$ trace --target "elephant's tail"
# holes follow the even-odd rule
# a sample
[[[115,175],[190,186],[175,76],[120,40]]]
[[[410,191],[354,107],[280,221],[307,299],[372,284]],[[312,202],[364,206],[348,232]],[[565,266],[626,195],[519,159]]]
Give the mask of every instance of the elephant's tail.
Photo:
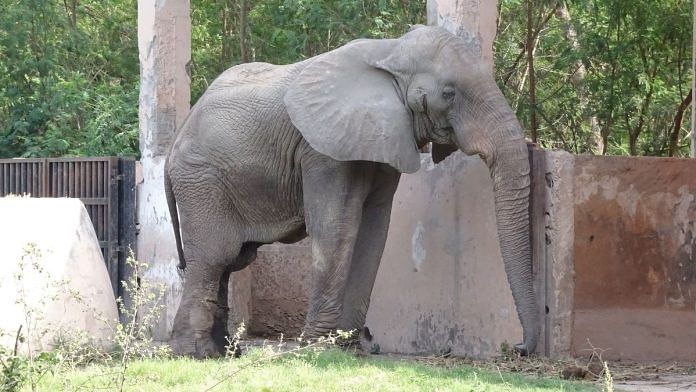
[[[164,179],[166,199],[169,208],[170,216],[174,231],[179,261],[178,269],[182,271],[186,268],[186,263],[183,250],[181,236],[178,213],[175,196],[173,192],[167,164],[165,164],[164,173]]]

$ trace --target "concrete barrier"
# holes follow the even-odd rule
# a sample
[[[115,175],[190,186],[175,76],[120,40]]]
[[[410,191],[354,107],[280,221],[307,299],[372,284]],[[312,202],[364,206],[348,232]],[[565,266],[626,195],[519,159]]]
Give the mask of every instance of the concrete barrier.
[[[385,352],[434,354],[449,352],[453,354],[472,357],[488,357],[499,353],[502,343],[512,345],[521,341],[522,333],[505,273],[499,248],[493,201],[492,184],[487,167],[478,157],[468,157],[457,151],[438,165],[433,164],[430,155],[422,155],[422,169],[415,174],[402,176],[394,201],[387,243],[373,292],[366,322],[375,343]]]
[[[94,229],[86,210],[78,199],[58,199],[18,197],[0,198],[0,254],[0,308],[3,314],[0,318],[1,344],[6,347],[14,347],[15,337],[21,325],[23,336],[29,336],[33,350],[49,350],[57,338],[74,336],[76,330],[83,331],[94,339],[98,344],[107,345],[118,317],[117,309],[111,285]]]

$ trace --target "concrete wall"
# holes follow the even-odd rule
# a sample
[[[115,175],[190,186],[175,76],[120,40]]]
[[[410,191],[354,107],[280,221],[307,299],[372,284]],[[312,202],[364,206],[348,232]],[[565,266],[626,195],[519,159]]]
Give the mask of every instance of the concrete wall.
[[[166,305],[163,316],[152,332],[157,340],[168,340],[180,298],[182,285],[176,269],[178,258],[163,186],[163,171],[165,155],[176,130],[188,114],[190,94],[189,86],[190,80],[187,69],[190,58],[190,21],[188,0],[138,0],[138,32],[140,65],[141,69],[139,122],[140,126],[141,175],[137,191],[138,222],[137,257],[150,265],[144,278],[164,284],[168,287],[164,300]]]
[[[690,174],[696,171],[696,161],[675,159],[577,156],[561,151],[546,151],[540,176],[534,182],[543,182],[544,220],[536,229],[545,239],[545,246],[536,265],[538,301],[544,314],[539,352],[553,357],[587,356],[592,346],[604,350],[604,359],[651,360],[696,360],[696,179]],[[457,153],[435,167],[426,154],[420,172],[403,176],[396,194],[389,235],[367,318],[367,327],[384,352],[437,353],[451,350],[454,354],[481,357],[494,355],[502,342],[516,343],[522,335],[505,277],[497,243],[488,174],[480,160]],[[270,335],[283,331],[292,335],[302,330],[311,255],[308,245],[298,245],[265,247],[251,269],[249,299],[253,307],[252,332]]]
[[[496,22],[497,16],[497,1],[493,0],[427,0],[427,24],[442,26],[458,36],[479,46],[482,60],[493,67],[493,55],[492,48],[497,26]]]
[[[440,353],[450,351],[456,355],[486,357],[498,353],[502,343],[514,344],[521,340],[521,330],[501,259],[495,222],[492,188],[488,169],[478,157],[467,157],[458,152],[437,165],[433,164],[429,155],[423,155],[422,169],[415,174],[403,176],[396,194],[387,243],[375,286],[366,323],[374,339],[383,351],[406,353]]]
[[[574,206],[575,304],[572,350],[575,355],[586,354],[590,344],[606,350],[602,357],[641,360],[696,360],[696,219],[696,161],[683,159],[578,156],[575,160],[574,176],[575,200]]]

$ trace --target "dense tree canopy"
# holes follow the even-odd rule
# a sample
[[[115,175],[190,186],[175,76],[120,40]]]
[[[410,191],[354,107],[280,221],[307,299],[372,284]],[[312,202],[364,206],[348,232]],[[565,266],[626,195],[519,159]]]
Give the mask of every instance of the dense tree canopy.
[[[691,101],[691,85],[692,2],[683,0],[575,0],[557,1],[535,0],[504,0],[499,3],[499,30],[495,48],[498,81],[523,122],[531,131],[531,112],[538,117],[538,140],[543,146],[561,148],[577,153],[589,152],[623,155],[688,155],[690,119],[685,113]],[[535,99],[531,101],[526,47],[532,47],[536,84]],[[533,6],[529,16],[530,2]]]
[[[545,147],[561,148],[578,153],[688,156],[691,94],[691,0],[594,0],[588,1],[500,0],[495,56],[496,78],[529,134]],[[138,99],[137,0],[6,0],[0,3],[0,157],[21,156],[101,155],[137,155],[138,137]],[[400,35],[412,24],[425,22],[425,0],[334,1],[318,0],[192,0],[192,103],[221,71],[235,64],[250,61],[287,63],[305,59],[343,44],[357,37],[391,37]]]
[[[67,0],[60,2],[52,0],[5,0],[0,3],[0,156],[40,156],[133,154],[137,151],[138,123],[137,107],[139,70],[137,46],[136,0],[103,1],[95,0]]]

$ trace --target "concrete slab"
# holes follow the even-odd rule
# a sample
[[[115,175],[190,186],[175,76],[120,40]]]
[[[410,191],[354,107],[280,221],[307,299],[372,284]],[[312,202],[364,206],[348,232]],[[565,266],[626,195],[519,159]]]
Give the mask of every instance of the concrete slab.
[[[474,357],[488,357],[498,353],[502,343],[514,344],[521,340],[522,334],[501,258],[496,228],[491,181],[487,167],[478,157],[468,157],[457,151],[438,165],[434,165],[429,155],[422,154],[422,169],[415,174],[403,176],[396,193],[387,243],[373,293],[366,323],[374,338],[373,343],[379,344],[382,351],[409,354],[451,352],[455,355]]]

